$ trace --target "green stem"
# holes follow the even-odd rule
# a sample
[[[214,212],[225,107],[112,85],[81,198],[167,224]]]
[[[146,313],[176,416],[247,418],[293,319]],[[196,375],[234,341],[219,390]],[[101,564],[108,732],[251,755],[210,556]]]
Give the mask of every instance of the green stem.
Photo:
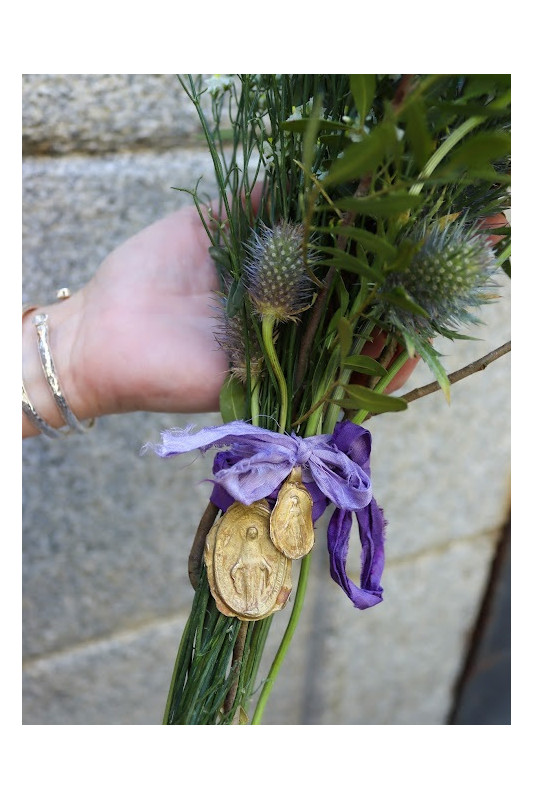
[[[410,357],[407,350],[403,350],[389,369],[387,375],[381,378],[373,390],[376,392],[382,393],[395,376],[406,363]],[[369,412],[367,409],[362,409],[353,417],[352,422],[361,425],[366,418]]]
[[[311,562],[311,552],[302,558],[298,584],[293,608],[289,622],[261,692],[251,723],[253,725],[258,725],[260,724],[267,701],[298,624],[304,601],[308,580]]]
[[[262,322],[262,337],[266,352],[273,372],[277,380],[280,394],[279,429],[283,433],[286,429],[288,406],[288,393],[286,381],[274,347],[273,334],[275,319],[272,315],[264,315]]]
[[[501,267],[503,263],[510,257],[511,253],[511,245],[508,245],[503,251],[497,259],[496,262],[497,266]]]
[[[347,384],[353,371],[351,368],[344,368],[341,372],[337,382],[341,385],[335,388],[330,400],[340,400],[343,396],[345,392],[343,385]],[[359,355],[368,338],[375,326],[375,321],[367,321],[361,333],[361,337],[355,346],[351,351],[350,355]],[[332,433],[339,415],[339,407],[331,403],[326,415],[324,429],[328,433]]]
[[[255,378],[252,389],[251,396],[251,419],[253,425],[259,426],[259,419],[260,411],[259,398],[260,380]]]
[[[419,176],[421,180],[429,177],[440,163],[464,136],[484,121],[485,117],[471,117],[450,134],[447,138],[429,159]],[[417,196],[421,191],[423,187],[424,183],[414,183],[408,193]]]

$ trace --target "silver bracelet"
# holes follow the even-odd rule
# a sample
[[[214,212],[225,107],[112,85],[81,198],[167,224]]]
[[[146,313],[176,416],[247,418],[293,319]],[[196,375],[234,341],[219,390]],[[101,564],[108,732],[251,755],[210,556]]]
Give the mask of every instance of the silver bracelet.
[[[28,396],[23,381],[22,383],[22,409],[24,413],[33,425],[45,435],[51,438],[60,438],[70,432],[69,429],[62,428],[56,429],[50,426],[38,413],[33,406]]]
[[[37,314],[32,321],[36,328],[39,354],[44,374],[59,411],[68,426],[57,429],[49,425],[38,413],[32,404],[22,383],[22,410],[30,420],[42,433],[51,438],[59,438],[72,432],[84,433],[91,428],[95,420],[91,419],[85,425],[80,422],[69,407],[61,388],[50,349],[48,331],[48,314]],[[57,294],[57,298],[63,300],[70,296],[69,289],[63,288]],[[23,316],[37,307],[30,307],[23,311]]]

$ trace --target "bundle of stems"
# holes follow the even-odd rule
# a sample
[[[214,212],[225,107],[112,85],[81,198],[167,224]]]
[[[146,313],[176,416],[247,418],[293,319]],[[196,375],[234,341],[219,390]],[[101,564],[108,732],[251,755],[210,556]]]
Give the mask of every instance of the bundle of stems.
[[[230,369],[221,393],[222,421],[245,420],[264,429],[306,437],[333,433],[340,419],[361,425],[369,415],[403,411],[408,400],[387,394],[388,386],[410,357],[418,354],[426,363],[447,400],[450,382],[433,344],[435,337],[470,338],[460,329],[477,321],[475,308],[496,298],[497,275],[510,272],[510,228],[499,226],[491,243],[482,227],[509,206],[510,160],[510,75],[235,75],[231,76],[179,76],[180,83],[197,112],[212,157],[219,195],[215,202],[202,197],[199,186],[190,191],[211,241],[210,251],[220,276],[218,344],[228,353]],[[244,620],[220,613],[211,594],[202,557],[203,540],[220,513],[211,501],[198,529],[189,569],[196,594],[178,652],[163,724],[259,724],[270,692],[295,630],[303,604],[313,550],[301,559],[298,583],[285,632],[266,680],[258,681],[259,668],[272,619]]]

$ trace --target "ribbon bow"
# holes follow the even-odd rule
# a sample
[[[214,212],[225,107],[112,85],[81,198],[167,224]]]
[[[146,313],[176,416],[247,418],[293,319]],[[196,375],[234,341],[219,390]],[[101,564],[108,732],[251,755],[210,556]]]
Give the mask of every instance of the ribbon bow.
[[[229,448],[216,454],[213,465],[214,487],[210,500],[224,512],[235,500],[247,505],[264,498],[275,501],[282,484],[295,466],[302,467],[302,480],[313,499],[313,523],[322,515],[330,502],[335,506],[327,531],[331,576],[345,592],[357,608],[362,609],[375,605],[383,599],[380,581],[384,564],[384,516],[372,495],[370,473],[371,433],[348,420],[337,424],[332,435],[318,435],[305,438],[266,430],[242,421],[234,421],[221,426],[207,427],[197,431],[173,429],[161,432],[161,444],[150,446],[160,457],[170,457],[197,449],[204,452],[213,447]],[[362,549],[360,588],[346,574],[346,565],[353,512],[357,518]]]

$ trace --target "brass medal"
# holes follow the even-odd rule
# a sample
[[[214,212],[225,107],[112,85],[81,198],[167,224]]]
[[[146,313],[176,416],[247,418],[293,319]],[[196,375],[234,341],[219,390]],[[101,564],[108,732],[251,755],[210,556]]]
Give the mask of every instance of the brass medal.
[[[291,561],[272,544],[269,533],[270,508],[266,500],[261,500],[246,506],[237,502],[231,505],[223,516],[212,528],[207,536],[204,556],[210,588],[218,609],[227,616],[235,616],[242,620],[254,620],[263,618],[282,608],[288,600],[291,590]]]
[[[291,559],[300,559],[312,549],[314,542],[314,534],[312,518],[312,510],[313,502],[311,496],[301,480],[301,467],[296,467],[292,471],[280,489],[276,503],[271,515],[270,524],[270,536],[275,547]]]

